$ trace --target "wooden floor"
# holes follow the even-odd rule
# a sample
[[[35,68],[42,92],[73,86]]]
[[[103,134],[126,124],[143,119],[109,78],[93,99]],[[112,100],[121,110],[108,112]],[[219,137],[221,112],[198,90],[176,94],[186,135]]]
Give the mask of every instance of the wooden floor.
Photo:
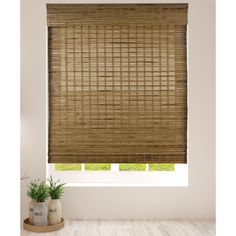
[[[57,232],[47,233],[42,234],[32,233],[22,230],[21,236],[33,236],[37,235],[50,236],[215,236],[215,221],[184,220],[162,220],[121,220],[79,220],[77,221],[66,221],[65,228]]]

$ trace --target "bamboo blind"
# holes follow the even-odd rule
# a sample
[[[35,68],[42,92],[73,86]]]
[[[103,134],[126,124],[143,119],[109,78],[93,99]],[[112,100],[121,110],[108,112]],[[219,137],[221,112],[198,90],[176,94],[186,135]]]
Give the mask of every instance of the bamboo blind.
[[[49,82],[49,163],[176,163],[187,163],[187,85],[186,58],[186,40],[187,4],[143,5],[48,5],[48,38]]]

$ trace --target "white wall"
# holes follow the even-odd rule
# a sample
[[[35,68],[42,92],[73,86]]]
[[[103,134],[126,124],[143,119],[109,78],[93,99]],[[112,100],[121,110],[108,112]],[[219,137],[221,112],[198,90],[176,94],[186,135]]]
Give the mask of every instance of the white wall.
[[[62,200],[64,217],[73,219],[90,218],[157,218],[161,219],[188,218],[200,218],[204,219],[215,218],[215,77],[215,5],[214,0],[199,0],[179,1],[173,0],[159,1],[88,1],[85,3],[162,3],[189,2],[188,47],[188,68],[189,90],[189,137],[188,142],[189,155],[188,159],[189,167],[189,187],[67,187]],[[45,178],[46,174],[46,55],[46,3],[83,3],[82,1],[36,0],[21,0],[21,114],[22,118],[21,143],[21,175],[33,178]],[[28,201],[26,195],[26,187],[22,181],[21,194],[21,217],[26,218]]]

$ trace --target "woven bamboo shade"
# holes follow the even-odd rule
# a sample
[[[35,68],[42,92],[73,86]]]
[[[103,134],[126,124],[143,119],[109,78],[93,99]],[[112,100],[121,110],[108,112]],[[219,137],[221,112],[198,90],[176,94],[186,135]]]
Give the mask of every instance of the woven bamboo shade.
[[[187,4],[145,5],[75,5],[48,5],[48,36],[49,80],[49,163],[56,163],[187,163],[187,94],[186,45]]]

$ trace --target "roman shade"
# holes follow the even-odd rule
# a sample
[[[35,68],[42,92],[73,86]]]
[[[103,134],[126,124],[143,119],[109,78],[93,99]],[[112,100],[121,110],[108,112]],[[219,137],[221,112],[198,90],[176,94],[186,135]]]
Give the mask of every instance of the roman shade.
[[[186,44],[187,4],[114,4],[97,5],[71,4],[47,4],[48,41],[49,119],[49,163],[187,163],[187,89]]]

